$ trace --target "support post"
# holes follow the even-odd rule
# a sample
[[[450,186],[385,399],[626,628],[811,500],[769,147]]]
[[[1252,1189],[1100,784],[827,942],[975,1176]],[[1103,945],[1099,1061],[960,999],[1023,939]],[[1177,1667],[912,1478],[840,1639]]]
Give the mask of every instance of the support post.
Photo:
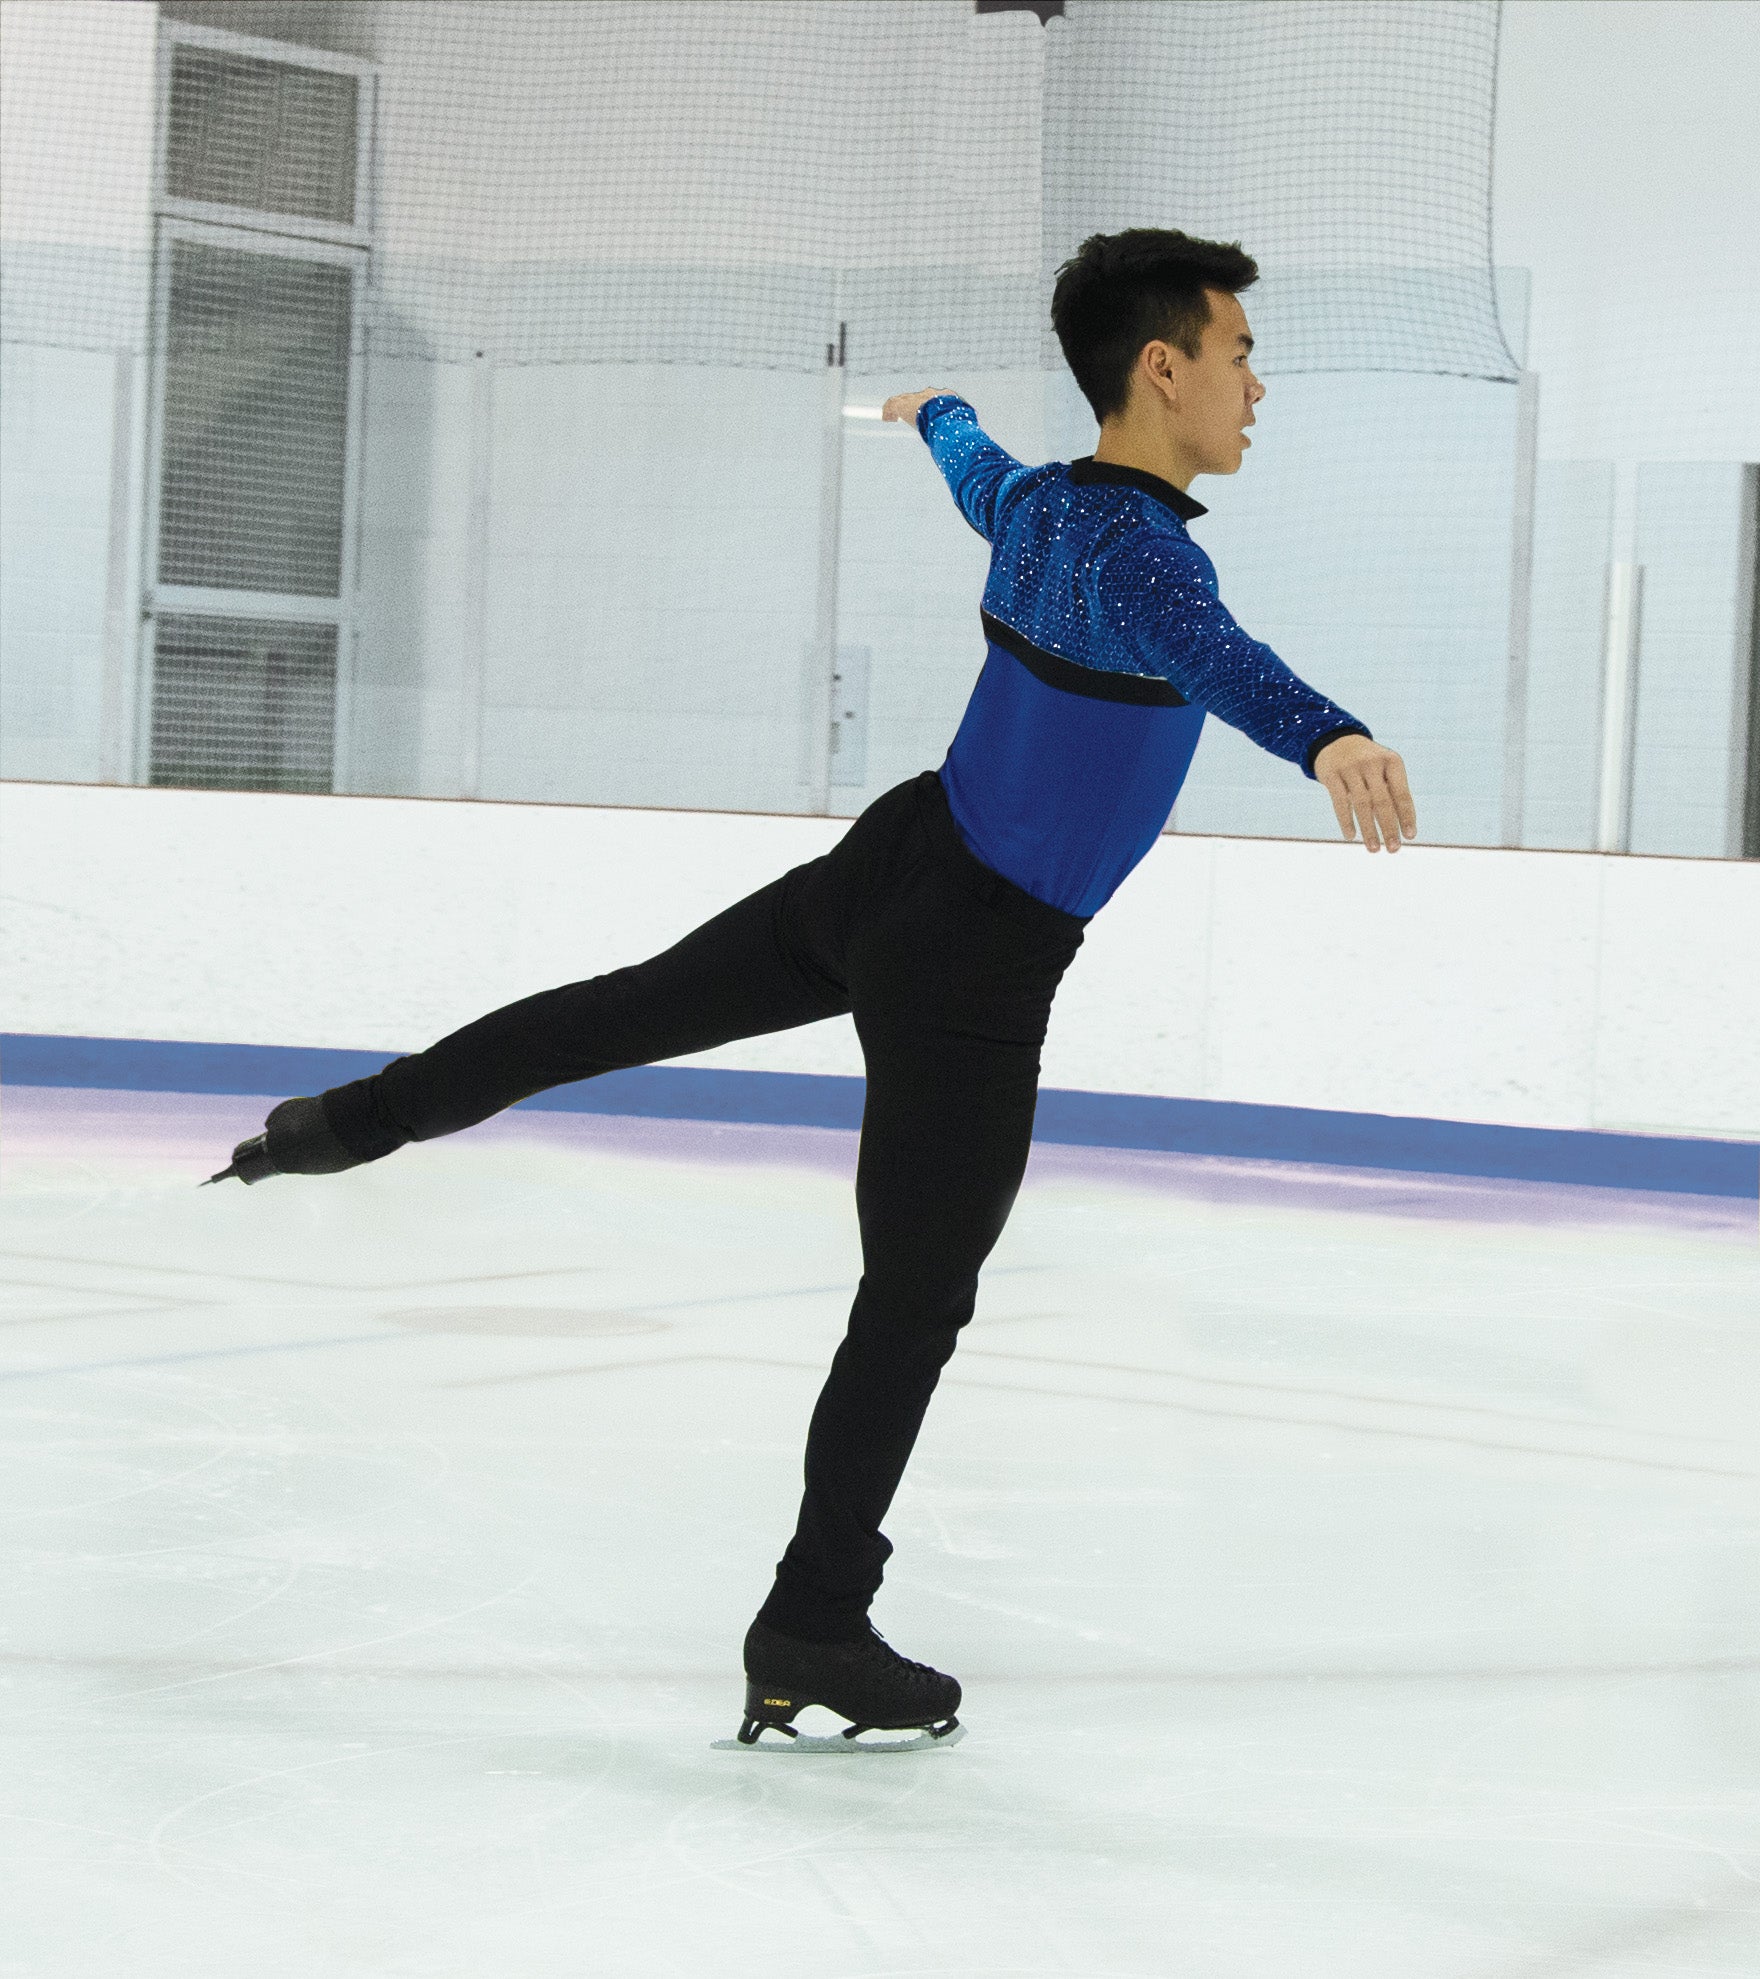
[[[1603,852],[1629,851],[1634,747],[1638,683],[1643,568],[1637,562],[1622,560],[1610,565],[1605,620],[1602,709],[1602,739],[1596,847]]]
[[[809,812],[817,816],[829,814],[834,686],[838,663],[838,592],[843,479],[844,420],[847,343],[847,324],[839,321],[835,343],[827,343],[822,428],[819,552],[815,623],[807,676],[804,716],[807,725],[806,778]]]
[[[463,616],[459,708],[459,797],[474,798],[482,795],[483,722],[486,681],[487,600],[493,428],[493,364],[479,351],[473,362],[471,387],[469,478],[467,497],[465,561],[465,608]]]
[[[1738,598],[1738,686],[1735,732],[1735,757],[1741,771],[1732,806],[1732,853],[1739,858],[1760,859],[1760,464],[1750,463],[1744,470],[1742,522],[1742,568]]]
[[[1505,847],[1520,847],[1524,841],[1525,782],[1528,738],[1528,694],[1537,463],[1538,373],[1523,370],[1518,381],[1504,749],[1500,841]]]
[[[111,477],[107,545],[107,575],[104,619],[99,778],[104,784],[133,781],[140,632],[143,616],[134,523],[138,497],[137,463],[142,422],[138,373],[140,360],[131,349],[116,352],[110,464]]]

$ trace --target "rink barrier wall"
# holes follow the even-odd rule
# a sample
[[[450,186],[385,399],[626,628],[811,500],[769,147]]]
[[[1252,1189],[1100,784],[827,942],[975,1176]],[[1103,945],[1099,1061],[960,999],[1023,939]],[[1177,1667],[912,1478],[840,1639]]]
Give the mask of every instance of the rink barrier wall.
[[[1279,1149],[1384,1141],[1393,1128],[1346,1128],[1344,1121],[1424,1120],[1551,1134],[1746,1143],[1760,1139],[1760,861],[1622,857],[1419,844],[1392,861],[1340,843],[1210,837],[1168,832],[1092,924],[1056,999],[1042,1055],[1042,1087],[1079,1095],[1077,1132],[1110,1140],[1275,1133]],[[0,945],[7,957],[0,1031],[38,1036],[396,1053],[423,1045],[545,986],[584,980],[662,951],[707,919],[837,844],[844,818],[0,782]],[[861,1043],[848,1017],[734,1041],[668,1063],[661,1083],[699,1106],[791,1107],[861,1090]],[[764,1082],[676,1084],[696,1072],[772,1076]],[[1047,1098],[1042,1132],[1053,1133],[1064,1101]],[[292,1077],[261,1080],[259,1091],[297,1090]],[[1522,1134],[1490,1137],[1507,1154]]]
[[[1760,1199],[1760,1144],[1705,1138],[1535,1128],[1271,1105],[1046,1088],[1039,1094],[1034,1139],[1047,1144],[1121,1148],[1256,1160]],[[388,1063],[388,1053],[306,1047],[0,1034],[0,1081],[13,1085],[268,1096],[310,1092],[369,1075]],[[858,1129],[866,1084],[856,1077],[653,1065],[551,1090],[519,1104],[531,1109],[732,1123]]]

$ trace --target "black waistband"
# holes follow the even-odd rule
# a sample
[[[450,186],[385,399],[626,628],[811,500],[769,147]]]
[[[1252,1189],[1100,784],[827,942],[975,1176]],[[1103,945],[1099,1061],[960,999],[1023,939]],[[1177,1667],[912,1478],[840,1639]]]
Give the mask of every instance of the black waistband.
[[[1008,916],[1051,933],[1079,936],[1089,917],[1074,916],[1030,894],[982,862],[966,845],[953,818],[938,771],[923,771],[915,781],[918,799],[918,816],[936,859],[959,880],[967,891]]]

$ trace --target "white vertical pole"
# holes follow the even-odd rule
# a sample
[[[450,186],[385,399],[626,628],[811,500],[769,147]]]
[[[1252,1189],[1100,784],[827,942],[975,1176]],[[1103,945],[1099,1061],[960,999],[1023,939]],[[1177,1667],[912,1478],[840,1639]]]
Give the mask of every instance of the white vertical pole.
[[[1529,661],[1537,460],[1538,373],[1523,370],[1518,382],[1512,548],[1500,842],[1508,848],[1523,844],[1527,744]]]
[[[1603,852],[1629,851],[1635,723],[1638,685],[1638,640],[1642,594],[1642,565],[1623,559],[1610,565],[1606,606],[1597,849]]]
[[[129,782],[134,753],[131,743],[131,729],[138,663],[138,637],[142,621],[135,544],[137,433],[141,423],[137,375],[141,364],[134,350],[116,352],[111,451],[111,477],[107,548],[107,574],[104,625],[99,777],[105,783]]]
[[[846,325],[839,321],[836,342],[828,344],[822,428],[821,507],[815,627],[806,693],[808,809],[817,816],[829,813],[834,679],[837,668],[838,636],[838,586],[843,476]]]
[[[159,583],[161,565],[162,503],[165,462],[165,421],[170,315],[170,276],[174,249],[165,220],[155,222],[152,296],[145,396],[147,403],[143,444],[141,550],[142,619],[139,629],[139,654],[133,693],[132,760],[125,780],[143,785],[150,782],[156,681],[156,649],[160,618]],[[162,91],[169,91],[170,43],[162,37],[160,47]],[[159,139],[162,154],[169,119],[163,107],[169,97],[160,94]]]
[[[1743,470],[1736,625],[1735,690],[1732,696],[1731,791],[1726,856],[1760,860],[1760,464],[1749,463]]]
[[[486,657],[488,535],[489,531],[493,418],[493,365],[480,351],[474,360],[471,381],[469,480],[466,525],[465,605],[461,656],[459,768],[459,795],[470,799],[481,796]]]
[[[341,548],[338,588],[333,714],[332,790],[341,794],[355,789],[356,735],[355,718],[359,621],[359,587],[362,549],[364,449],[367,357],[365,293],[369,263],[363,252],[350,268],[349,347],[345,425],[345,448]]]

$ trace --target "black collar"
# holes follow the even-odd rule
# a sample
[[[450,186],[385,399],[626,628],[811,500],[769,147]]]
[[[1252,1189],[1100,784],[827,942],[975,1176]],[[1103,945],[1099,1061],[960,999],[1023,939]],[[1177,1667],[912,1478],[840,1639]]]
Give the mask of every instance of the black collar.
[[[1163,503],[1183,520],[1188,521],[1207,513],[1206,507],[1167,481],[1141,470],[1120,464],[1099,462],[1090,455],[1071,462],[1069,470],[1070,480],[1078,485],[1112,483],[1134,487]]]

